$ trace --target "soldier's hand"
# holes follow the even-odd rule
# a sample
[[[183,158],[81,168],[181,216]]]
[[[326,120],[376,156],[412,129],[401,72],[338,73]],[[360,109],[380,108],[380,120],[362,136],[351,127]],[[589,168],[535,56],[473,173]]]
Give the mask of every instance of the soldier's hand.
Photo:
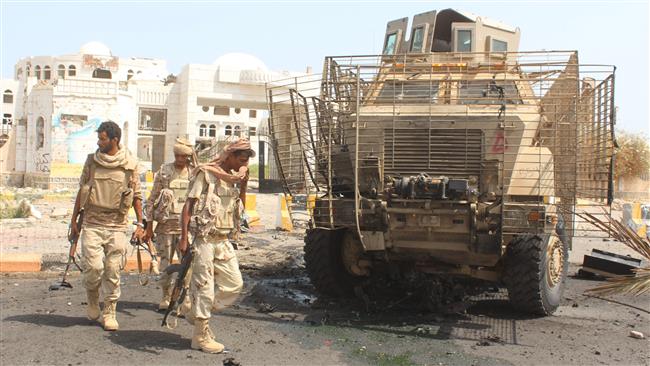
[[[148,226],[142,238],[142,241],[146,243],[147,242],[148,242],[152,239],[154,235],[153,232],[153,228],[152,228],[149,226]]]
[[[138,226],[132,236],[132,239],[136,239],[140,241],[140,242],[144,242],[143,239],[145,232],[144,234],[144,229],[143,229],[139,226]]]
[[[188,239],[187,235],[181,235],[180,240],[179,238],[178,250],[184,255],[187,250],[188,246]]]

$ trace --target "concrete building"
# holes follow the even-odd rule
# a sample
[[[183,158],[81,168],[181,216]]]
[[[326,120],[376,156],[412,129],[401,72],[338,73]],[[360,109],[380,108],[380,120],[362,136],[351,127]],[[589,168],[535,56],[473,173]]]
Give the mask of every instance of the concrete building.
[[[184,66],[176,76],[168,72],[165,60],[115,56],[108,47],[98,42],[91,42],[82,46],[77,53],[60,56],[25,57],[16,63],[14,79],[0,81],[3,97],[2,109],[3,121],[0,137],[0,172],[3,185],[53,187],[74,185],[86,156],[96,149],[96,130],[101,121],[114,120],[123,130],[122,143],[138,156],[145,170],[155,170],[164,162],[173,159],[173,142],[178,137],[184,137],[196,142],[199,148],[208,149],[219,140],[245,135],[257,147],[260,127],[265,125],[268,114],[266,105],[265,84],[275,79],[283,79],[299,73],[280,73],[269,71],[262,61],[250,55],[238,53],[225,54],[210,65],[191,64]]]

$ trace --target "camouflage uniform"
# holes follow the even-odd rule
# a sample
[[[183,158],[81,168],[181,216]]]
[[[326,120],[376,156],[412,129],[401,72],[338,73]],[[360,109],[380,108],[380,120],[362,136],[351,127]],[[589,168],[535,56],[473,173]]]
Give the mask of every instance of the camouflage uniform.
[[[116,303],[120,296],[120,272],[123,267],[128,241],[127,231],[128,227],[128,213],[134,199],[142,199],[141,188],[138,175],[137,161],[127,153],[125,163],[119,166],[107,167],[98,162],[94,158],[95,154],[90,154],[85,163],[80,180],[80,207],[84,209],[84,220],[80,235],[82,259],[81,264],[83,271],[83,284],[88,293],[89,304],[98,301],[100,285],[104,296],[104,322],[109,318],[117,324],[115,320],[115,309]]]
[[[239,203],[239,189],[230,184],[216,178],[209,172],[201,171],[191,181],[187,197],[197,199],[191,221],[192,232],[196,237],[194,248],[195,254],[192,264],[191,293],[192,303],[191,317],[202,321],[210,318],[213,305],[217,310],[233,303],[243,288],[243,282],[235,251],[227,236],[235,228],[234,221]],[[215,295],[215,284],[218,290]]]
[[[161,269],[167,268],[175,254],[177,259],[182,257],[177,248],[181,231],[179,219],[184,203],[189,182],[189,167],[184,168],[180,171],[176,169],[174,163],[162,165],[155,176],[152,190],[145,207],[145,216],[150,220],[157,221],[155,245],[160,258]],[[159,310],[165,310],[169,304],[173,288],[171,283],[173,279],[163,271],[160,278],[163,295]]]

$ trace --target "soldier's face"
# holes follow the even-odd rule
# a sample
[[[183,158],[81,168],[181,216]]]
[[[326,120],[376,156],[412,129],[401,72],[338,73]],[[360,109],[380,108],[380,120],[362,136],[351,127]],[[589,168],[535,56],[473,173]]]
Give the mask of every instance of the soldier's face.
[[[106,153],[110,152],[113,147],[113,146],[117,144],[117,139],[112,140],[108,137],[107,133],[102,131],[103,132],[98,132],[98,139],[97,144],[99,148],[99,149],[102,153]]]
[[[243,166],[247,166],[249,162],[249,154],[246,152],[242,152],[238,153],[232,154],[228,157],[230,168],[236,171],[237,171]]]
[[[183,155],[175,154],[175,160],[174,162],[176,166],[180,167],[184,167],[187,165],[189,158],[189,156],[185,155]]]

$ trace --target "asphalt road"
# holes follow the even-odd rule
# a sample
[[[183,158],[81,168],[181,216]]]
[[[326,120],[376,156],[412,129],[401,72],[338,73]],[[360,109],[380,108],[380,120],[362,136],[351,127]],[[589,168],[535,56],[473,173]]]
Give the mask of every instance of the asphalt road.
[[[216,365],[230,358],[242,365],[368,364],[389,365],[427,364],[435,365],[574,364],[649,364],[649,341],[629,338],[630,329],[650,334],[649,298],[616,298],[621,304],[580,295],[594,282],[570,278],[563,303],[555,316],[544,318],[529,318],[512,312],[502,293],[480,296],[464,314],[446,315],[428,313],[405,302],[394,306],[374,307],[369,313],[362,302],[357,300],[331,302],[316,298],[298,260],[289,255],[284,262],[266,266],[259,263],[243,261],[247,291],[236,306],[213,316],[211,323],[217,337],[231,352],[224,355],[211,355],[189,349],[192,327],[181,319],[175,331],[160,327],[162,314],[155,311],[159,290],[154,282],[144,287],[138,284],[137,276],[124,274],[121,300],[118,305],[119,332],[104,332],[97,323],[85,319],[85,294],[78,275],[72,278],[73,289],[48,292],[48,286],[57,280],[56,276],[42,274],[35,277],[3,276],[0,286],[0,352],[2,365],[114,365],[171,364]]]

